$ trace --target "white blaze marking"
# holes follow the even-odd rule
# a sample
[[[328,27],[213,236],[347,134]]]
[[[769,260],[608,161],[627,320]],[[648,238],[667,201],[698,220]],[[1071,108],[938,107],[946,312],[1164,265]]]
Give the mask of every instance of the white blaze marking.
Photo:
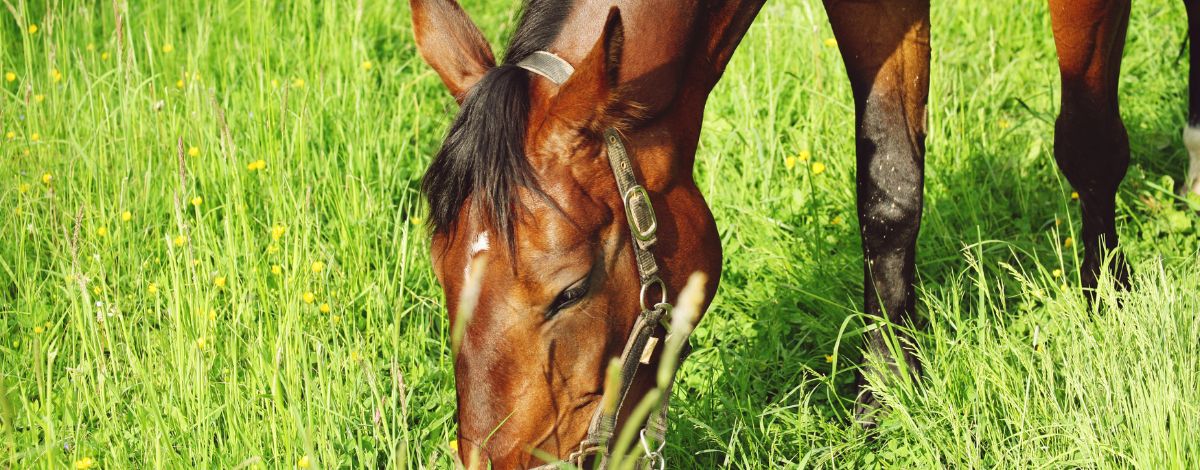
[[[482,231],[468,249],[467,262],[464,268],[464,278],[468,281],[471,277],[471,272],[470,268],[474,257],[480,253],[486,251],[490,248],[490,241],[488,231]]]

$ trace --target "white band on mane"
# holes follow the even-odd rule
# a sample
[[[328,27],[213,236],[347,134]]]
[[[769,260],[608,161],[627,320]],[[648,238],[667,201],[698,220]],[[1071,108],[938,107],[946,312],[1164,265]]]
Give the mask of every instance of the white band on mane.
[[[527,57],[516,64],[517,66],[544,77],[558,85],[562,84],[573,74],[574,70],[573,66],[560,57],[552,53],[545,51],[535,51]]]

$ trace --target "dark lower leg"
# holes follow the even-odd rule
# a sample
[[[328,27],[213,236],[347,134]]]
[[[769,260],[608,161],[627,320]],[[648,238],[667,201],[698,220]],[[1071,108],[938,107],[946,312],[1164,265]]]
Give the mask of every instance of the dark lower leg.
[[[1118,246],[1115,225],[1115,195],[1129,163],[1129,140],[1119,112],[1118,80],[1130,6],[1129,0],[1051,0],[1050,7],[1062,82],[1062,101],[1055,134],[1055,158],[1059,167],[1080,196],[1083,228],[1081,241],[1085,251],[1081,277],[1084,290],[1091,295],[1100,275],[1106,253]],[[1122,259],[1116,258],[1110,268],[1119,286],[1127,284],[1128,268]]]
[[[865,348],[871,364],[884,364],[881,368],[865,367],[860,370],[858,381],[860,388],[856,410],[857,419],[866,426],[873,423],[878,400],[864,389],[868,377],[884,381],[913,376],[919,373],[912,339],[888,325],[911,326],[915,307],[914,261],[923,200],[924,143],[929,61],[929,3],[923,0],[842,2],[827,0],[826,5],[854,92],[856,109],[857,183],[858,211],[864,254],[864,311],[872,317],[886,319],[886,323],[868,332],[865,338]]]

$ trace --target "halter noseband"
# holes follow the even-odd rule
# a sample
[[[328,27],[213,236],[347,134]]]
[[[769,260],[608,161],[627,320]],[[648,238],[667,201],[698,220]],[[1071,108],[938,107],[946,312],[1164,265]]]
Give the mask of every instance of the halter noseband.
[[[604,134],[608,157],[629,225],[640,283],[639,300],[641,310],[620,357],[620,385],[617,389],[616,406],[610,407],[603,405],[609,397],[603,398],[589,425],[588,432],[578,449],[564,460],[581,469],[589,458],[597,459],[592,463],[599,469],[607,468],[611,455],[611,442],[616,426],[617,415],[623,406],[640,366],[649,364],[652,354],[659,343],[665,343],[657,334],[660,326],[668,334],[672,306],[669,302],[665,284],[658,275],[659,268],[651,247],[656,243],[657,222],[648,191],[637,181],[631,157],[617,131],[609,127]],[[644,454],[638,460],[638,468],[665,468],[665,463],[661,454],[667,428],[668,408],[676,367],[657,407],[651,412],[639,434]],[[537,51],[515,65],[560,85],[568,79],[575,69],[564,60],[551,52]],[[678,363],[682,363],[691,350],[685,336]],[[560,468],[557,462],[533,468],[537,470]],[[648,299],[655,288],[659,291],[659,299]]]

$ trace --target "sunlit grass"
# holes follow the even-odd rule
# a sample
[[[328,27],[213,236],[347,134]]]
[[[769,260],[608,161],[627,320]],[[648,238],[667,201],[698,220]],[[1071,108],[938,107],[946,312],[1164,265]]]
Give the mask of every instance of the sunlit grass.
[[[13,468],[264,467],[449,467],[455,431],[451,342],[440,293],[429,266],[418,181],[455,109],[453,102],[413,49],[406,2],[183,1],[141,4],[16,2],[0,15],[0,417],[0,463]],[[1137,275],[1133,292],[1101,291],[1100,310],[1089,310],[1078,291],[1077,203],[1050,156],[1058,86],[1045,4],[958,1],[935,3],[927,200],[918,264],[925,330],[918,336],[928,368],[920,387],[882,390],[895,411],[871,441],[846,416],[861,323],[860,253],[854,204],[853,110],[839,57],[818,1],[768,3],[709,102],[695,176],[721,227],[726,264],[717,299],[694,335],[695,348],[676,385],[666,458],[673,468],[872,467],[1197,467],[1200,450],[1200,275],[1196,211],[1170,194],[1187,161],[1178,137],[1185,111],[1185,63],[1174,60],[1185,28],[1180,1],[1135,2],[1122,91],[1135,162],[1119,197],[1120,230]],[[510,3],[471,1],[465,5],[495,44],[511,31],[514,15]]]

